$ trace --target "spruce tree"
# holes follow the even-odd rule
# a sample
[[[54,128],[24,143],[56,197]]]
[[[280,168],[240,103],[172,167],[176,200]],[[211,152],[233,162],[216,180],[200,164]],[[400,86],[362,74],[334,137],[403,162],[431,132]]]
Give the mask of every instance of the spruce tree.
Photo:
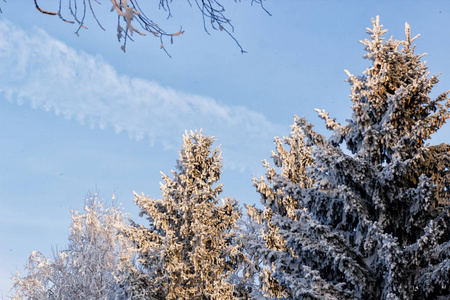
[[[145,288],[148,294],[147,299],[233,299],[234,286],[227,280],[236,267],[236,260],[241,253],[234,241],[236,223],[240,216],[240,212],[237,201],[228,197],[220,200],[219,196],[222,191],[222,185],[217,183],[220,178],[222,163],[219,149],[210,150],[214,139],[195,132],[183,136],[184,141],[176,167],[177,171],[172,171],[173,178],[163,174],[164,185],[161,183],[162,199],[154,200],[142,195],[135,194],[135,202],[141,209],[141,216],[146,215],[149,222],[148,228],[137,224],[126,232],[138,249],[139,263],[146,272],[141,275],[146,277],[148,284]]]
[[[264,210],[257,209],[253,206],[247,206],[247,213],[251,220],[263,226],[261,238],[256,235],[248,236],[243,248],[247,249],[249,258],[254,261],[254,265],[249,264],[260,272],[260,290],[253,290],[252,297],[258,299],[268,296],[282,297],[286,296],[286,292],[272,276],[272,272],[276,269],[273,264],[276,259],[280,260],[284,257],[292,260],[292,251],[287,247],[286,242],[279,233],[279,229],[274,220],[278,218],[297,220],[296,210],[301,209],[300,202],[284,192],[282,187],[289,183],[303,188],[312,187],[313,181],[306,174],[306,168],[314,163],[311,153],[312,148],[306,145],[304,140],[305,136],[301,128],[294,123],[291,127],[291,133],[289,137],[275,138],[276,151],[271,152],[275,166],[281,169],[280,173],[265,160],[266,176],[267,181],[262,178],[253,178],[254,184],[261,196],[261,201],[264,206]],[[253,276],[254,272],[248,274]]]
[[[262,279],[262,283],[266,283],[267,296],[289,299],[447,299],[450,295],[450,171],[450,145],[446,144],[431,146],[425,142],[444,124],[449,115],[450,100],[446,91],[433,100],[429,94],[438,81],[437,75],[430,76],[421,55],[415,54],[412,43],[418,36],[411,38],[409,24],[405,25],[406,39],[401,41],[382,37],[386,32],[376,17],[371,28],[366,29],[371,38],[361,41],[367,52],[363,57],[371,61],[371,66],[360,76],[355,76],[346,71],[351,88],[352,116],[346,125],[341,125],[324,111],[317,110],[332,135],[327,139],[313,130],[313,126],[303,118],[295,117],[294,128],[299,128],[305,136],[305,145],[296,150],[299,156],[311,154],[311,159],[306,169],[298,169],[298,176],[305,176],[307,184],[293,180],[288,174],[269,171],[267,176],[270,186],[262,180],[255,182],[266,212],[250,212],[270,227],[265,236],[266,243],[258,249],[270,269]],[[274,156],[275,165],[289,168],[293,159]],[[340,148],[344,142],[351,154],[346,153]],[[294,214],[288,209],[282,207],[294,207]]]

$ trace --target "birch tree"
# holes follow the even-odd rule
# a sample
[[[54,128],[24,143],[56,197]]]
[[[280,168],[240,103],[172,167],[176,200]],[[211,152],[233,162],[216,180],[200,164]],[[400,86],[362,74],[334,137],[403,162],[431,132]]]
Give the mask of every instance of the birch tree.
[[[86,199],[83,211],[72,210],[72,223],[68,247],[61,251],[55,251],[52,258],[48,258],[39,251],[34,251],[25,267],[27,273],[23,275],[19,273],[14,277],[13,299],[126,299],[125,290],[120,286],[133,261],[133,252],[130,245],[119,233],[127,226],[124,219],[126,216],[118,206],[104,204],[95,193]]]

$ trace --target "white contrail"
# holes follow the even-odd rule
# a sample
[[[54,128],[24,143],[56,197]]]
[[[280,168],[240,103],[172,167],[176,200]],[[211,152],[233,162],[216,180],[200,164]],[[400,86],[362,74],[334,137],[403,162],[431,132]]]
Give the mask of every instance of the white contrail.
[[[99,56],[95,56],[76,50],[53,38],[42,30],[36,29],[31,32],[26,32],[8,21],[0,21],[0,93],[8,100],[19,104],[28,103],[34,108],[51,111],[68,119],[74,118],[83,124],[101,128],[113,128],[118,133],[123,131],[136,140],[147,138],[153,143],[161,143],[168,147],[179,145],[184,131],[203,128],[205,134],[216,136],[223,147],[225,167],[244,170],[259,165],[260,159],[268,158],[273,137],[281,134],[280,127],[272,123],[262,114],[251,110],[243,106],[229,106],[208,97],[180,92],[154,82],[119,74],[116,70]]]

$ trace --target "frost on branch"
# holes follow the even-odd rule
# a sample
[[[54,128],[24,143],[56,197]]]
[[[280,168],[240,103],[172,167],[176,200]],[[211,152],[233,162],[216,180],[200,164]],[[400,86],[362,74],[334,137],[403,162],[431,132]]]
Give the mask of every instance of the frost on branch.
[[[84,212],[72,211],[72,223],[69,244],[65,250],[55,251],[52,259],[45,257],[40,251],[34,251],[31,255],[29,261],[25,267],[27,274],[22,275],[18,273],[14,278],[13,294],[12,299],[125,299],[126,295],[121,282],[127,276],[128,268],[132,265],[133,253],[130,243],[119,234],[125,227],[124,215],[121,208],[113,205],[107,206],[94,194],[85,200]]]
[[[409,26],[406,22],[406,40],[400,41],[391,38],[387,40],[382,35],[387,31],[382,29],[378,17],[373,23],[373,29],[366,29],[371,38],[360,42],[365,46],[367,54],[363,57],[372,61],[372,66],[365,71],[362,76],[355,77],[348,72],[348,81],[352,87],[351,97],[353,114],[352,123],[345,126],[337,135],[340,139],[344,139],[349,149],[358,156],[362,156],[374,163],[389,162],[399,155],[404,155],[403,159],[411,158],[430,136],[440,128],[449,116],[448,91],[441,94],[434,100],[429,97],[429,93],[438,81],[437,75],[430,76],[425,64],[421,59],[425,54],[419,55],[414,53],[416,47],[411,44],[418,36],[411,39]]]
[[[294,123],[290,136],[282,138],[275,138],[276,152],[272,152],[272,156],[275,166],[281,170],[279,174],[275,168],[270,167],[269,162],[263,161],[266,168],[266,178],[253,179],[257,191],[261,196],[261,201],[264,206],[264,210],[260,210],[252,206],[247,206],[247,212],[251,220],[255,221],[263,227],[262,238],[257,235],[248,237],[246,248],[251,251],[252,257],[261,259],[263,269],[260,274],[260,291],[254,292],[253,297],[261,297],[262,295],[270,297],[288,297],[292,291],[281,285],[276,275],[277,267],[289,266],[300,262],[292,252],[279,232],[280,228],[275,219],[282,218],[288,220],[297,220],[296,211],[303,209],[297,200],[283,191],[285,186],[294,185],[300,188],[308,188],[313,185],[313,181],[307,174],[307,168],[313,165],[313,160],[311,154],[311,148],[305,144],[303,131]],[[274,265],[275,261],[280,261],[279,265]]]
[[[173,44],[173,38],[184,33],[182,29],[171,33],[167,32],[156,23],[151,17],[147,17],[145,11],[141,7],[138,0],[110,0],[112,5],[111,12],[117,13],[117,35],[119,42],[123,41],[121,48],[125,53],[127,40],[132,40],[133,33],[137,33],[141,35],[148,33],[160,39],[161,48],[169,55],[165,47],[165,41],[169,40]],[[97,6],[102,4],[101,0],[59,0],[59,8],[57,12],[42,9],[37,0],[34,0],[36,8],[42,13],[49,15],[57,15],[62,21],[78,25],[76,32],[77,36],[82,27],[86,29],[86,16],[90,13],[100,28],[104,29],[95,13]],[[225,7],[221,4],[219,0],[195,0],[191,3],[191,1],[187,0],[190,5],[195,4],[202,15],[205,32],[209,32],[206,25],[208,22],[214,30],[224,31],[232,38],[243,53],[245,52],[233,34],[234,28],[230,19],[225,16]],[[167,11],[168,17],[172,17],[171,6],[172,1],[166,0],[159,0],[159,8]],[[262,9],[270,15],[268,11],[264,8],[262,0],[252,0],[251,3],[255,3],[260,5]],[[70,15],[71,19],[64,17],[64,15]],[[141,28],[143,32],[139,31],[137,27]]]
[[[183,137],[183,144],[177,164],[176,171],[172,171],[173,178],[163,174],[163,183],[161,183],[162,199],[154,200],[142,195],[135,194],[135,202],[141,209],[141,216],[145,215],[150,224],[146,227],[137,224],[127,231],[127,235],[139,250],[139,263],[147,272],[148,284],[145,288],[150,297],[158,299],[233,299],[234,286],[228,280],[231,273],[237,269],[237,260],[242,255],[235,241],[236,223],[240,215],[237,201],[228,197],[219,200],[223,185],[217,183],[220,178],[222,164],[220,152],[217,148],[211,151],[213,139],[196,132],[191,132]]]
[[[371,37],[361,42],[368,53],[364,57],[373,63],[360,77],[347,72],[350,84],[353,115],[347,124],[341,125],[322,110],[317,110],[333,135],[328,139],[313,130],[313,126],[304,119],[296,117],[293,125],[304,135],[304,143],[299,143],[298,156],[308,154],[311,162],[305,172],[310,184],[292,182],[289,172],[279,175],[269,169],[266,177],[274,183],[272,187],[260,180],[255,182],[265,208],[264,213],[253,209],[250,213],[267,225],[264,235],[265,247],[260,246],[259,254],[267,259],[263,262],[270,267],[264,274],[267,296],[288,299],[442,299],[450,297],[450,211],[449,200],[450,178],[450,146],[446,144],[430,146],[425,143],[433,133],[440,129],[449,116],[450,100],[446,91],[433,100],[428,96],[438,81],[437,77],[428,73],[421,55],[415,54],[412,43],[417,37],[411,39],[409,24],[405,26],[406,40],[384,39],[385,32],[377,17],[367,32]],[[274,155],[274,165],[284,166],[289,159]],[[344,142],[353,155],[345,154],[339,146]]]
[[[238,299],[260,299],[261,293],[259,292],[260,286],[259,276],[263,265],[263,260],[258,251],[260,245],[265,242],[262,238],[263,226],[250,217],[244,215],[238,222],[237,242],[241,249],[242,253],[242,258],[239,262],[239,269],[230,276],[230,281],[234,286],[235,294]]]

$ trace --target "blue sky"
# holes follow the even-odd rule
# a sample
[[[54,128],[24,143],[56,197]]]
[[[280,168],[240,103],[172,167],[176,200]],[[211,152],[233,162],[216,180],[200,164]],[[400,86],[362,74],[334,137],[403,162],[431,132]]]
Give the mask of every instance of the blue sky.
[[[447,56],[450,45],[450,3],[444,1],[327,1],[267,0],[264,5],[273,15],[268,15],[256,5],[250,6],[249,2],[227,4],[227,12],[235,27],[235,36],[248,53],[242,55],[232,39],[222,32],[210,31],[211,36],[204,32],[201,17],[197,10],[180,1],[172,7],[173,18],[166,20],[164,14],[156,13],[156,21],[168,31],[177,31],[181,24],[186,32],[167,47],[172,59],[159,49],[159,39],[137,36],[134,43],[128,43],[126,55],[122,52],[116,38],[116,17],[109,10],[109,0],[96,8],[97,14],[106,31],[101,31],[90,16],[87,22],[88,30],[81,30],[79,38],[73,33],[76,28],[55,18],[38,13],[32,4],[19,1],[1,2],[0,29],[0,295],[4,296],[11,285],[10,277],[25,264],[31,251],[38,250],[50,255],[52,248],[66,246],[70,224],[70,209],[82,206],[85,195],[90,191],[98,190],[104,199],[109,199],[114,192],[126,210],[137,218],[137,210],[133,203],[132,190],[159,199],[160,170],[167,174],[174,168],[184,131],[203,128],[204,134],[215,136],[223,151],[224,165],[222,181],[225,194],[238,199],[243,203],[257,204],[259,199],[252,186],[251,175],[260,176],[264,173],[259,161],[270,158],[273,137],[287,135],[294,115],[305,116],[323,133],[325,128],[314,112],[315,108],[325,109],[341,122],[350,117],[350,88],[346,81],[345,69],[358,76],[370,63],[362,59],[364,52],[359,40],[366,38],[365,27],[371,27],[370,19],[378,15],[390,35],[400,39],[404,37],[404,22],[410,23],[412,35],[420,33],[421,37],[416,41],[418,53],[429,52],[425,59],[432,74],[443,72],[433,96],[450,88],[450,61]],[[448,141],[450,128],[448,124],[431,140],[433,144]],[[46,0],[47,9],[57,9],[57,0],[51,7]]]

